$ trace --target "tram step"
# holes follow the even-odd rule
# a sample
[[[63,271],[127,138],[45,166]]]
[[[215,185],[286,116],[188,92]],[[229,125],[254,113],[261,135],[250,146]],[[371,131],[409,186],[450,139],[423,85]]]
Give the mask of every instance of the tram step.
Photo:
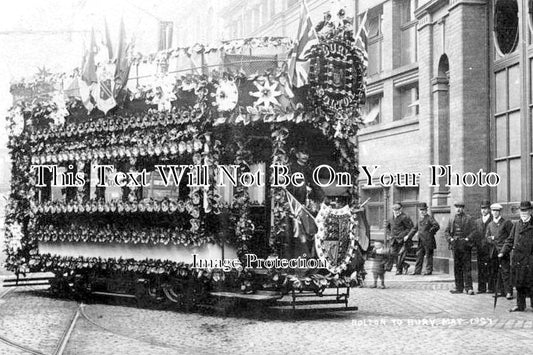
[[[22,282],[17,283],[5,283],[4,282],[3,287],[15,287],[32,286],[50,286],[50,284],[48,282],[44,283],[40,283]]]
[[[270,301],[279,299],[283,296],[279,293],[270,292],[266,293],[244,294],[237,292],[211,292],[210,295],[215,297],[236,298],[243,299],[253,301]]]
[[[94,292],[90,292],[95,295],[110,296],[128,298],[136,298],[136,296],[134,295],[122,293],[100,292],[102,291],[92,291]]]
[[[343,311],[357,311],[358,307],[357,306],[341,307],[326,307],[304,308],[297,308],[293,309],[292,307],[290,308],[286,306],[275,306],[270,308],[272,308],[272,309],[284,312],[305,312],[306,314],[310,312],[310,311],[315,312],[322,312]]]
[[[292,301],[279,301],[278,300],[277,305],[284,306],[289,306],[312,305],[333,304],[344,304],[347,302],[344,300],[327,300],[321,299],[319,300],[308,300],[302,301],[298,300]]]
[[[295,298],[303,298],[318,297],[322,299],[326,298],[330,298],[335,297],[335,298],[340,297],[344,297],[348,295],[345,293],[340,293],[338,294],[334,293],[322,294],[322,296],[317,295],[315,292],[310,292],[312,293],[295,293]]]
[[[29,286],[49,286],[49,281],[54,278],[51,276],[33,276],[32,277],[30,273],[28,276],[21,276],[7,279],[3,280],[3,287],[8,287]]]

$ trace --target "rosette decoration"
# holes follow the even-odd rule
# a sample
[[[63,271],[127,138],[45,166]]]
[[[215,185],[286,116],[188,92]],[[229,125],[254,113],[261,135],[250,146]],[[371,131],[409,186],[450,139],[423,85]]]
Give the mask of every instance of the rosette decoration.
[[[57,226],[52,224],[40,226],[33,231],[33,235],[41,242],[80,242],[125,244],[178,245],[195,247],[199,247],[206,243],[214,243],[217,241],[214,234],[208,235],[197,230],[187,229],[178,226],[172,227],[143,227],[137,226],[134,228],[130,226],[126,227],[119,225],[109,225],[105,227],[96,227],[88,223],[81,224],[75,223],[67,227],[63,226]],[[13,240],[9,242],[13,244]]]
[[[159,111],[170,111],[172,107],[171,102],[176,100],[176,96],[174,92],[174,83],[172,82],[172,78],[168,77],[168,78],[159,77],[155,80],[151,89],[147,95],[148,101],[148,103],[156,105]]]
[[[215,94],[216,100],[216,104],[219,111],[229,111],[233,110],[236,106],[238,101],[239,96],[237,87],[234,80],[220,80]]]

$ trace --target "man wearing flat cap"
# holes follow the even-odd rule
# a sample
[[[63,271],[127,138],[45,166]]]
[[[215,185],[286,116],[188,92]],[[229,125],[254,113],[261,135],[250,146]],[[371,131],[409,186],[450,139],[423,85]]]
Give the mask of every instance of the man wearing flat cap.
[[[475,243],[477,258],[478,282],[478,293],[494,292],[495,279],[489,279],[489,271],[488,267],[489,263],[489,246],[485,237],[487,227],[492,220],[492,216],[490,210],[490,201],[486,200],[483,200],[480,205],[481,211],[481,217],[475,220],[475,224],[477,233]]]
[[[474,295],[472,283],[471,266],[471,252],[476,232],[474,223],[471,217],[464,213],[464,202],[459,201],[454,204],[456,211],[455,216],[449,220],[448,224],[445,230],[445,236],[453,252],[454,266],[455,289],[449,292],[456,294],[466,291],[468,295]]]
[[[412,228],[409,234],[409,238],[411,238],[417,234],[418,238],[417,256],[415,268],[413,275],[420,275],[423,267],[424,257],[426,257],[426,270],[423,275],[431,275],[433,270],[433,254],[436,247],[435,233],[439,230],[440,226],[431,215],[428,214],[428,205],[424,202],[418,205],[420,216],[420,218],[417,225]]]
[[[517,305],[510,310],[511,312],[520,311],[525,311],[526,305],[526,296],[530,296],[532,303],[533,301],[533,220],[531,217],[532,206],[530,201],[522,201],[520,205],[520,220],[514,225],[512,230],[498,256],[502,259],[506,256],[510,254],[511,275],[511,280],[517,291]]]
[[[502,254],[502,250],[505,243],[510,234],[514,224],[509,220],[507,220],[501,216],[502,204],[495,203],[491,205],[492,220],[489,224],[486,231],[486,239],[489,246],[489,278],[493,280],[495,284],[499,285],[499,290],[494,290],[508,299],[512,299],[512,287],[510,277],[510,258],[509,253]]]
[[[407,273],[407,271],[410,266],[405,260],[408,249],[412,243],[412,235],[410,238],[409,233],[413,227],[413,223],[410,217],[403,213],[402,208],[403,207],[401,203],[397,202],[392,206],[393,216],[388,222],[386,226],[387,239],[392,240],[391,250],[394,256],[396,256],[396,267],[397,271],[396,274],[399,275],[403,273]],[[386,268],[387,271],[392,269],[393,258],[391,258]]]

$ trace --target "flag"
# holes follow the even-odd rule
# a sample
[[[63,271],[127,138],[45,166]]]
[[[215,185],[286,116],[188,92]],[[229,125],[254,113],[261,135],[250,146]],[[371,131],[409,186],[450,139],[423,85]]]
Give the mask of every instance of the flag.
[[[367,17],[368,13],[368,9],[364,15],[359,27],[357,33],[355,37],[355,46],[359,49],[361,53],[364,66],[368,68],[368,52],[367,48],[368,44],[368,32],[366,26]]]
[[[90,112],[94,109],[94,100],[92,96],[92,92],[95,85],[98,81],[95,62],[96,46],[95,40],[94,29],[92,29],[89,49],[85,51],[82,62],[81,71],[81,80],[77,79],[78,83],[80,97],[85,108]]]
[[[288,191],[284,189],[287,199],[289,208],[293,217],[294,233],[294,238],[300,238],[300,240],[306,239],[306,236],[315,234],[318,229],[315,219],[307,209]]]
[[[117,98],[120,92],[126,85],[128,80],[131,63],[127,57],[127,53],[130,45],[126,43],[126,39],[125,28],[124,23],[122,18],[121,20],[119,33],[119,37],[117,53],[116,66],[114,76],[114,80],[115,84],[114,89],[114,97]]]
[[[116,106],[116,101],[114,95],[115,85],[114,76],[114,64],[104,64],[99,67],[98,72],[98,83],[93,91],[93,96],[96,102],[96,106],[105,114],[111,109]]]
[[[380,109],[379,105],[373,105],[370,110],[364,115],[362,119],[364,124],[369,124],[375,121],[379,115],[380,111]]]
[[[90,47],[85,53],[82,64],[82,80],[89,85],[98,81],[96,71],[95,59],[96,49],[95,37],[94,33],[94,29],[92,29],[91,32]]]
[[[309,83],[309,79],[310,61],[309,57],[311,46],[318,44],[318,36],[312,24],[307,7],[305,4],[305,0],[303,0],[302,3],[297,39],[297,43],[291,52],[289,66],[289,80],[292,86],[298,88]]]
[[[109,31],[108,26],[106,18],[104,21],[105,27],[105,44],[107,48],[109,61],[110,60],[112,60],[114,58],[113,53],[113,49]]]

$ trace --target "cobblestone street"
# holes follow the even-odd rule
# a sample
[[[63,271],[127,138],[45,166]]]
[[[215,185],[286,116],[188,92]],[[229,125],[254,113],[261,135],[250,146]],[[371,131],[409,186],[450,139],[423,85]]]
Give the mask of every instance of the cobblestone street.
[[[53,299],[35,289],[19,288],[14,290],[0,289],[0,354],[182,354],[243,353],[252,351],[259,354],[288,352],[331,353],[394,353],[398,352],[444,354],[475,353],[528,353],[533,346],[533,313],[530,307],[525,313],[508,313],[515,300],[500,299],[494,312],[492,295],[482,294],[474,296],[449,294],[453,283],[441,278],[428,279],[412,276],[391,277],[387,289],[354,288],[351,293],[350,305],[358,305],[359,311],[326,313],[320,312],[298,312],[294,317],[288,312],[254,310],[230,316],[141,309],[131,306],[120,306],[105,304],[79,304],[73,301]]]

